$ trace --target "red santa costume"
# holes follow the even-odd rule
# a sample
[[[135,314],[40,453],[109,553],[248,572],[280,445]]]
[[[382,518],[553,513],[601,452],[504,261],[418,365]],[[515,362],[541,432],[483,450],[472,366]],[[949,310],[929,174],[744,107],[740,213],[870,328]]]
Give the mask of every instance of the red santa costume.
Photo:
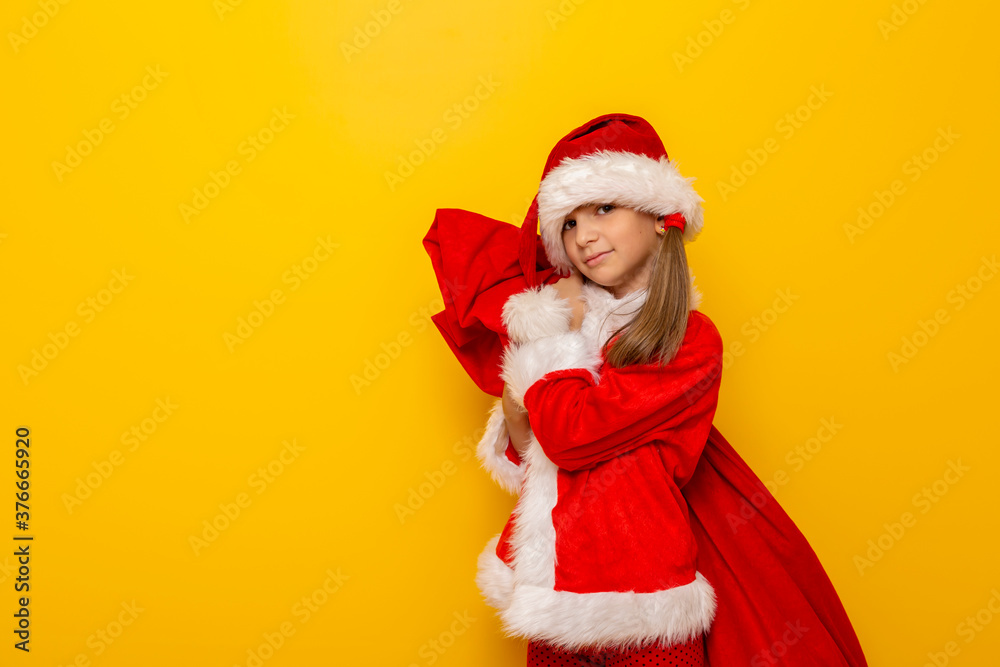
[[[479,555],[477,584],[509,634],[565,652],[632,651],[650,646],[697,647],[706,633],[707,664],[770,665],[789,655],[789,665],[867,665],[844,608],[811,547],[771,495],[713,426],[722,368],[722,339],[712,321],[698,310],[701,299],[691,277],[688,325],[676,356],[664,367],[654,362],[617,368],[605,363],[601,348],[612,332],[630,321],[646,298],[646,288],[618,298],[593,282],[583,285],[586,313],[580,330],[570,330],[571,309],[550,284],[571,269],[560,234],[565,214],[585,203],[613,203],[679,221],[685,243],[693,240],[702,229],[702,200],[668,157],[656,133],[641,117],[612,113],[593,120],[568,134],[550,153],[539,189],[520,232],[509,225],[457,209],[440,209],[424,241],[445,298],[445,309],[433,319],[466,370],[485,392],[500,397],[504,384],[530,417],[532,436],[523,461],[512,446],[499,399],[493,404],[477,454],[496,482],[519,497],[509,521]],[[535,233],[536,214],[541,224],[541,240]]]

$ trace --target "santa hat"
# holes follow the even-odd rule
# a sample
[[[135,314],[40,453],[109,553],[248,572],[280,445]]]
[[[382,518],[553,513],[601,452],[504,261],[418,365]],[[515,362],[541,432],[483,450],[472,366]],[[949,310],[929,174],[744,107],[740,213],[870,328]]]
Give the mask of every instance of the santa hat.
[[[597,117],[569,133],[559,141],[549,154],[538,191],[522,224],[519,251],[520,264],[529,284],[536,287],[536,221],[540,222],[541,236],[548,261],[562,274],[569,274],[572,266],[562,242],[562,229],[565,216],[579,206],[594,203],[615,203],[660,217],[675,214],[684,216],[683,241],[692,242],[703,227],[702,199],[689,184],[694,178],[684,178],[670,160],[662,142],[650,124],[639,116],[617,113]]]

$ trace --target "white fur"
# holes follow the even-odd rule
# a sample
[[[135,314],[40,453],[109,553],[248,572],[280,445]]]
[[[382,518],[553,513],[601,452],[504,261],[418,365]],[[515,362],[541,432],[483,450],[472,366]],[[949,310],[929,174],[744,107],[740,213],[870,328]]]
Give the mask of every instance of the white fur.
[[[555,549],[556,534],[551,515],[558,498],[557,481],[558,468],[545,455],[536,438],[533,435],[525,455],[527,460],[526,480],[515,509],[515,518],[511,541],[511,550],[513,563],[515,587],[525,585],[553,589],[555,585]]]
[[[545,455],[533,436],[526,456],[527,466],[525,483],[515,510],[516,516],[510,540],[512,567],[508,567],[496,554],[499,535],[493,537],[479,555],[476,582],[485,600],[499,612],[504,631],[509,635],[534,640],[544,640],[568,650],[577,650],[585,646],[601,649],[613,646],[625,649],[658,639],[667,644],[683,643],[709,630],[716,611],[715,590],[700,572],[690,584],[651,593],[616,591],[583,594],[555,590],[556,534],[551,513],[558,499],[558,469]]]
[[[632,208],[659,216],[679,212],[685,216],[686,222],[683,238],[685,242],[695,241],[703,226],[702,199],[691,186],[692,178],[684,178],[673,163],[664,156],[658,160],[639,154],[617,151],[598,151],[576,158],[565,158],[545,176],[540,185],[538,195],[538,207],[542,240],[549,260],[563,274],[569,273],[571,265],[562,243],[562,229],[565,216],[578,206],[590,203],[612,203]]]
[[[523,407],[523,393],[546,373],[559,368],[586,367],[595,374],[601,363],[599,350],[615,330],[630,321],[646,299],[649,290],[639,290],[619,299],[606,289],[590,282],[583,284],[582,297],[586,304],[586,313],[578,333],[569,331],[569,303],[560,297],[550,284],[539,289],[531,288],[510,297],[504,307],[504,322],[512,342],[504,354],[504,380],[509,383],[516,402]],[[517,493],[523,481],[526,463],[515,464],[506,457],[506,448],[509,437],[502,409],[502,399],[497,399],[490,410],[485,431],[477,447],[477,455],[483,467],[503,489],[511,493]],[[691,309],[696,309],[702,298],[692,282]],[[546,317],[544,308],[552,308],[559,313],[558,317]],[[554,339],[533,345],[524,345],[546,338]],[[559,349],[557,354],[549,354],[553,346]],[[559,338],[562,334],[573,334]]]
[[[520,344],[511,344],[505,349],[502,362],[503,368],[501,375],[509,390],[512,398],[520,407],[524,408],[523,398],[526,391],[546,374],[555,370],[577,368],[588,368],[597,382],[597,368],[603,363],[599,352],[592,347],[579,330],[564,333],[540,338]]]
[[[572,307],[568,301],[560,297],[556,289],[551,285],[544,285],[538,288],[529,288],[508,298],[502,310],[502,318],[510,340],[518,343],[569,331],[572,317]]]
[[[633,292],[619,299],[599,285],[589,282],[583,285],[582,296],[586,304],[586,313],[580,330],[591,345],[599,349],[619,327],[625,325],[633,319],[644,303],[649,291],[644,289]]]
[[[502,399],[497,399],[491,408],[484,433],[477,446],[477,454],[482,466],[501,487],[509,493],[517,494],[523,481],[526,464],[523,460],[519,466],[506,456],[506,450],[509,440],[509,435],[502,407]]]
[[[702,294],[695,284],[695,277],[689,264],[688,269],[690,281],[689,310],[697,310],[700,306],[702,302]]]
[[[581,327],[581,331],[591,344],[598,347],[602,346],[618,328],[629,323],[639,311],[648,296],[648,289],[638,290],[617,299],[611,292],[592,282],[588,282],[583,285],[582,296],[586,304],[586,312]],[[689,310],[696,310],[701,304],[701,294],[694,284],[694,277],[688,269],[691,276],[691,290],[689,294]]]
[[[682,643],[709,630],[717,604],[712,586],[699,572],[690,584],[652,593],[614,591],[582,594],[555,590],[556,534],[551,515],[558,499],[558,468],[547,457],[533,434],[520,468],[507,461],[523,475],[510,542],[512,567],[508,567],[495,553],[500,535],[493,536],[479,556],[476,582],[487,603],[499,611],[505,633],[552,643],[571,651],[587,646],[628,648],[658,639],[668,644]],[[531,385],[547,373],[564,368],[587,368],[598,381],[597,372],[601,363],[599,347],[616,328],[629,321],[647,297],[645,289],[618,299],[602,287],[588,283],[582,289],[588,308],[581,330],[544,336],[511,344],[504,354],[502,375],[516,401],[523,406],[523,395]],[[519,307],[547,297],[535,293],[519,306],[505,309],[506,325],[526,336],[549,330],[526,320],[534,316],[532,307]],[[492,452],[499,456],[499,427],[494,423],[480,443],[480,450],[489,453],[486,443],[493,441]],[[503,417],[494,405],[490,421]]]
[[[495,609],[506,609],[510,604],[513,595],[514,583],[513,570],[506,565],[496,554],[496,550],[501,534],[497,533],[487,544],[478,557],[478,565],[476,577],[476,583],[486,602]]]
[[[576,593],[518,581],[517,574],[495,554],[498,536],[491,539],[479,557],[479,567],[476,580],[487,602],[498,611],[505,633],[531,640],[544,640],[571,651],[586,647],[601,649],[612,647],[626,649],[657,640],[670,644],[683,643],[709,630],[718,605],[713,587],[700,572],[696,572],[695,579],[688,584],[651,593],[620,592]]]

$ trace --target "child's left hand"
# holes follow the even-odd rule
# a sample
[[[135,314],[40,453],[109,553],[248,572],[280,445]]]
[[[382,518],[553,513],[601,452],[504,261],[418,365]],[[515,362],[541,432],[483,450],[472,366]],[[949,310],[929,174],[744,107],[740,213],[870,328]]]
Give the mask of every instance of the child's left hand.
[[[573,267],[569,276],[561,278],[553,284],[560,297],[569,302],[573,308],[573,314],[570,326],[571,330],[578,330],[582,327],[582,322],[586,309],[586,304],[582,296],[583,278],[582,274],[574,267]]]
[[[509,434],[513,445],[519,456],[524,456],[530,442],[531,432],[528,413],[517,405],[512,398],[506,383],[502,395],[502,406]]]

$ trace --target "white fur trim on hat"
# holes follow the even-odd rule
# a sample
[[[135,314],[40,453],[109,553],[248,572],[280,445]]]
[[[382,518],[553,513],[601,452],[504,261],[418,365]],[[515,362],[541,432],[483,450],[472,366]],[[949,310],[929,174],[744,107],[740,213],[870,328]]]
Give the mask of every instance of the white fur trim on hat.
[[[549,261],[562,273],[568,273],[572,265],[565,251],[562,239],[562,229],[565,216],[579,206],[594,203],[612,203],[660,216],[678,212],[684,215],[686,222],[683,238],[685,242],[693,242],[703,227],[702,199],[690,184],[695,178],[684,178],[666,155],[657,160],[641,154],[618,151],[599,151],[576,158],[565,158],[545,176],[539,187],[538,204],[541,234]]]

